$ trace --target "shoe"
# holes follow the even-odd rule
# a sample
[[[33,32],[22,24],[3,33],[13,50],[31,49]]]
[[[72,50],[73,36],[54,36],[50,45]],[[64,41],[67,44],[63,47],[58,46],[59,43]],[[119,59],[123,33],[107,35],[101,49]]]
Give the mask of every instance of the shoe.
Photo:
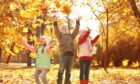
[[[86,84],[84,83],[85,81],[84,80],[80,80],[80,84]]]
[[[84,80],[85,83],[83,84],[88,84],[88,80]]]

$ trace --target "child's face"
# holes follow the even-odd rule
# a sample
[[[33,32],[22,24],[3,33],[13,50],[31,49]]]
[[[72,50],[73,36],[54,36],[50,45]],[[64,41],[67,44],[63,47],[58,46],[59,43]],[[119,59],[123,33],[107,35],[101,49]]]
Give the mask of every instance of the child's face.
[[[64,27],[59,30],[64,34],[70,34],[69,30],[67,29],[69,28]]]
[[[46,38],[40,37],[39,39],[39,43],[42,44],[44,44],[46,42],[45,39]]]

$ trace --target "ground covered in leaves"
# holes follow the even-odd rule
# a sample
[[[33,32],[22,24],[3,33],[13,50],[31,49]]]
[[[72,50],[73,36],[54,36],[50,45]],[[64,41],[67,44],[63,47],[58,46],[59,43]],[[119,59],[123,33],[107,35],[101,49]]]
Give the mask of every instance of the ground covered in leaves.
[[[110,68],[108,69],[109,73],[110,74],[106,74],[104,70],[101,68],[97,68],[99,69],[92,68],[90,74],[90,84],[140,84],[140,70],[139,68],[135,69],[125,68]],[[8,65],[4,64],[0,64],[0,82],[1,82],[0,84],[35,84],[34,81],[34,76],[33,76],[35,69],[34,67],[28,68],[27,69],[26,64],[10,64]],[[58,64],[53,65],[52,64],[51,69],[47,75],[48,81],[49,79],[49,84],[56,84],[56,83],[58,68],[59,67]],[[71,78],[72,84],[79,84],[79,69],[73,68],[72,70],[72,74]],[[1,83],[4,82],[6,83]]]

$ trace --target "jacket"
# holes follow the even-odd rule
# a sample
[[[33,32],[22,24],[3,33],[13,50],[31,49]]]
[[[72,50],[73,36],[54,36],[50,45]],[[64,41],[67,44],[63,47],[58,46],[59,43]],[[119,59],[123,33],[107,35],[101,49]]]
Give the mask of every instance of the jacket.
[[[78,47],[78,55],[80,60],[92,60],[92,56],[93,46],[97,41],[98,40],[100,35],[98,35],[93,39],[92,40],[89,36],[90,32],[88,30],[83,37],[79,38]]]
[[[71,33],[73,34],[64,34],[61,32],[60,32],[58,27],[57,22],[54,22],[54,32],[59,42],[59,49],[60,55],[65,53],[68,52],[72,52],[74,54],[76,50],[75,51],[74,40],[77,35],[78,35],[79,29],[79,21],[76,21],[76,26],[73,32]]]

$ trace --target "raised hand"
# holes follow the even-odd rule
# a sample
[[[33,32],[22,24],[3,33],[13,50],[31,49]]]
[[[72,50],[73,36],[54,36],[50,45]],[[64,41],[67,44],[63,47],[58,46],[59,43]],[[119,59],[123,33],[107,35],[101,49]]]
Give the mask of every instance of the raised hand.
[[[82,18],[83,17],[79,16],[76,18],[76,21],[80,21]]]

